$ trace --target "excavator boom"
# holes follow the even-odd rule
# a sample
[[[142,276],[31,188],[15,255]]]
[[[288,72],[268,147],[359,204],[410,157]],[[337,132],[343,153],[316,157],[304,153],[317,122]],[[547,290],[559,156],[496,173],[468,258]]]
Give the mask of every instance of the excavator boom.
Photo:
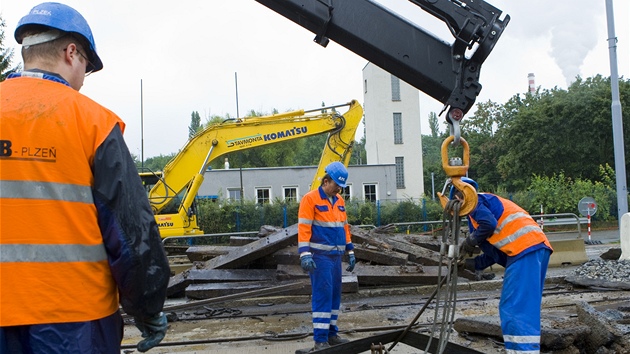
[[[331,162],[340,161],[347,166],[354,143],[354,135],[363,116],[363,109],[355,99],[347,104],[331,107],[320,108],[310,111],[301,110],[262,117],[251,117],[232,120],[211,126],[193,136],[174,158],[166,165],[161,173],[141,173],[141,178],[150,189],[148,197],[154,211],[162,237],[202,234],[197,224],[195,212],[193,207],[196,195],[204,179],[204,175],[210,163],[223,155],[245,149],[254,148],[290,140],[328,133],[328,138],[323,150],[317,171],[310,188],[318,188],[320,179],[325,175],[324,167]],[[345,106],[350,108],[343,114],[337,113],[336,109]]]

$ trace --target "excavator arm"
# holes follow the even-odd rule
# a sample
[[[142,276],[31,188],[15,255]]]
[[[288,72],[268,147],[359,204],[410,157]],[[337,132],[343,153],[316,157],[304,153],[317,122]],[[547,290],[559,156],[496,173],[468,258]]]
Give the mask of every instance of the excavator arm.
[[[482,0],[410,0],[415,4],[446,23],[455,39],[452,44],[447,43],[375,2],[368,0],[255,0],[260,3],[316,34],[314,41],[325,47],[330,39],[359,55],[443,103],[448,110],[447,121],[460,121],[473,105],[481,89],[479,77],[482,64],[490,53],[509,21],[509,15],[500,20],[501,11]],[[475,50],[470,58],[466,58],[467,50]]]
[[[324,147],[317,171],[310,188],[317,188],[321,179],[325,174],[324,169],[330,162],[339,161],[348,165],[354,141],[354,136],[363,115],[363,108],[354,100],[347,104],[331,107],[320,108],[310,111],[301,110],[262,117],[251,117],[232,120],[211,126],[193,136],[174,158],[166,165],[161,173],[141,173],[140,175],[145,185],[150,187],[148,194],[162,237],[204,234],[198,227],[193,205],[196,195],[204,179],[204,175],[210,163],[223,155],[241,150],[259,147],[280,142],[328,133],[328,138]],[[348,110],[343,114],[337,113],[336,109],[348,105]]]

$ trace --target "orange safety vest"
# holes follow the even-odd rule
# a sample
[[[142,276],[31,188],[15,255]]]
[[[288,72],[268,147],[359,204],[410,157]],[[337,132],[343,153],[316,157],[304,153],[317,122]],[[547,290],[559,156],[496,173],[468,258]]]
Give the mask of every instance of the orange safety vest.
[[[124,123],[112,112],[71,88],[52,81],[34,78],[13,78],[0,83],[0,226],[0,326],[6,326],[90,321],[108,316],[118,310],[117,287],[111,274],[92,196],[93,177],[91,167],[96,151],[117,123],[124,131]]]
[[[351,240],[350,228],[347,222],[347,217],[345,209],[345,200],[339,195],[336,196],[336,200],[333,206],[320,188],[311,191],[302,197],[298,213],[298,253],[309,252],[328,254],[342,254],[347,250],[354,249]]]
[[[502,204],[504,209],[502,214],[498,220],[496,228],[493,235],[487,239],[488,242],[509,256],[513,256],[517,255],[529,247],[543,243],[551,249],[552,248],[546,236],[539,226],[527,212],[514,203],[501,197],[495,196]],[[469,214],[469,218],[474,228],[478,229],[478,224]]]

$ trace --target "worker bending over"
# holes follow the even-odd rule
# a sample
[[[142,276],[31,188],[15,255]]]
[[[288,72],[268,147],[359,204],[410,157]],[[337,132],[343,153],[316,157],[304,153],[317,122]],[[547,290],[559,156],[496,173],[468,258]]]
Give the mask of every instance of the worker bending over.
[[[540,353],[540,319],[542,295],[549,258],[553,250],[545,234],[527,212],[511,201],[488,193],[478,193],[478,203],[474,210],[467,216],[471,234],[461,243],[460,254],[472,254],[478,245],[484,253],[472,259],[466,259],[465,268],[473,272],[482,270],[496,263],[505,268],[499,311],[506,353]],[[462,193],[452,186],[450,198],[462,199]],[[462,181],[471,185],[478,191],[478,184],[473,180],[463,176]]]
[[[349,265],[346,270],[351,272],[356,264],[343,197],[339,194],[342,188],[346,187],[348,172],[344,165],[339,162],[334,162],[325,167],[326,174],[322,179],[320,187],[306,194],[300,202],[298,217],[298,251],[300,255],[302,268],[310,274],[312,293],[312,314],[314,339],[315,343],[313,351],[348,342],[347,338],[343,340],[338,334],[337,320],[339,315],[341,299],[342,271],[342,257],[347,250],[349,254]]]
[[[21,45],[25,71],[12,74],[1,84],[0,129],[0,353],[106,353],[119,354],[123,335],[123,324],[119,306],[134,319],[144,338],[137,346],[140,351],[147,351],[163,340],[167,327],[166,317],[162,312],[170,271],[157,226],[144,189],[123,137],[125,124],[112,112],[78,92],[88,74],[103,69],[90,27],[81,14],[72,8],[58,3],[41,3],[20,20],[14,34],[17,42]]]

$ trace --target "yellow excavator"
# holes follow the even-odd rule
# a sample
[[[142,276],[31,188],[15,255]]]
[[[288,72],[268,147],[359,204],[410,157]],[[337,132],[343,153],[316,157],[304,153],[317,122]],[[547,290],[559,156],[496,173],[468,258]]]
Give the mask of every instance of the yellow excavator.
[[[259,147],[280,142],[328,133],[328,137],[322,153],[316,174],[311,185],[311,189],[317,188],[321,179],[325,173],[325,166],[334,161],[339,161],[348,166],[354,142],[355,133],[363,115],[363,109],[355,99],[346,104],[319,108],[310,111],[300,110],[260,117],[251,117],[236,119],[213,125],[194,135],[180,151],[164,168],[162,172],[141,172],[140,176],[148,191],[148,195],[162,237],[199,235],[204,233],[198,226],[194,204],[197,193],[204,179],[204,175],[210,163],[223,155],[241,150]],[[347,111],[341,115],[337,110],[342,107],[348,107]]]

